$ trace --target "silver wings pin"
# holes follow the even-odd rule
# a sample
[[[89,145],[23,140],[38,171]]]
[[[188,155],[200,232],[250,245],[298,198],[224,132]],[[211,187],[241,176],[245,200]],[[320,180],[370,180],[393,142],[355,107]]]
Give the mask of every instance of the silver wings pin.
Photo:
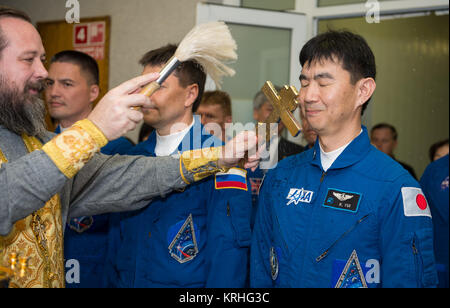
[[[353,198],[353,195],[349,195],[344,193],[341,193],[333,192],[333,194],[337,199],[341,201],[345,201],[350,199]]]

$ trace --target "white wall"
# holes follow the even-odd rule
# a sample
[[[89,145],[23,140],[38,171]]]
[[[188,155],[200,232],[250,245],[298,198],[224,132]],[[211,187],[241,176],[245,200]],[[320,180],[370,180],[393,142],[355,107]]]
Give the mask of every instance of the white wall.
[[[178,43],[195,24],[196,16],[196,4],[202,0],[78,0],[80,7],[80,18],[103,16],[111,16],[110,64],[109,73],[109,85],[111,89],[124,81],[141,73],[141,67],[137,62],[144,53],[168,43]],[[65,7],[66,0],[2,0],[1,4],[21,9],[30,15],[34,22],[65,20],[66,12],[70,9]],[[137,131],[128,134],[132,139],[136,139]]]

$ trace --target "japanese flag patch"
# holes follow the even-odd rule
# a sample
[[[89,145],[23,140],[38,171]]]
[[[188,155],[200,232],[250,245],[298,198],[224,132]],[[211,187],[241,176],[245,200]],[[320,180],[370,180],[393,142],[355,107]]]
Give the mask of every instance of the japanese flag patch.
[[[416,187],[402,187],[401,191],[402,195],[404,210],[404,215],[408,217],[415,216],[427,216],[431,218],[431,212],[425,197],[421,189]]]

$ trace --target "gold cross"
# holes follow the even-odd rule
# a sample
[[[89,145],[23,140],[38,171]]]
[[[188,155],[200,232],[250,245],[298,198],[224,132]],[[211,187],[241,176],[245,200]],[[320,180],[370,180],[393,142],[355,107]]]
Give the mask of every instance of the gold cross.
[[[274,108],[272,112],[264,122],[257,122],[256,131],[258,137],[261,129],[265,128],[266,131],[265,136],[266,142],[270,141],[272,135],[278,135],[278,130],[271,130],[270,123],[278,123],[280,118],[283,123],[288,129],[292,136],[296,137],[301,132],[301,125],[295,118],[292,113],[299,105],[296,99],[298,92],[294,86],[288,86],[286,85],[281,89],[279,95],[271,81],[267,81],[262,88],[262,91]],[[249,158],[246,152],[244,158],[239,161],[239,167],[244,168],[245,161]]]
[[[280,118],[283,123],[287,128],[292,136],[296,136],[300,133],[301,129],[301,125],[295,118],[292,113],[299,105],[296,99],[298,92],[294,86],[288,86],[286,85],[281,89],[279,95],[277,92],[271,81],[267,81],[262,88],[262,90],[266,97],[267,97],[274,108],[272,112],[269,116],[264,123],[257,123],[259,128],[262,124],[266,124],[266,141],[270,140],[270,123],[278,123]]]

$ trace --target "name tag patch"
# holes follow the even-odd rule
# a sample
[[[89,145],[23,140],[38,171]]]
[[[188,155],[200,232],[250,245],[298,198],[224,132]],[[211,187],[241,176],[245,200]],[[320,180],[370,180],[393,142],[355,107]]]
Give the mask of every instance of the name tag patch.
[[[340,210],[347,211],[355,213],[357,212],[362,194],[353,192],[349,192],[330,188],[328,190],[326,198],[322,206],[333,208]]]

